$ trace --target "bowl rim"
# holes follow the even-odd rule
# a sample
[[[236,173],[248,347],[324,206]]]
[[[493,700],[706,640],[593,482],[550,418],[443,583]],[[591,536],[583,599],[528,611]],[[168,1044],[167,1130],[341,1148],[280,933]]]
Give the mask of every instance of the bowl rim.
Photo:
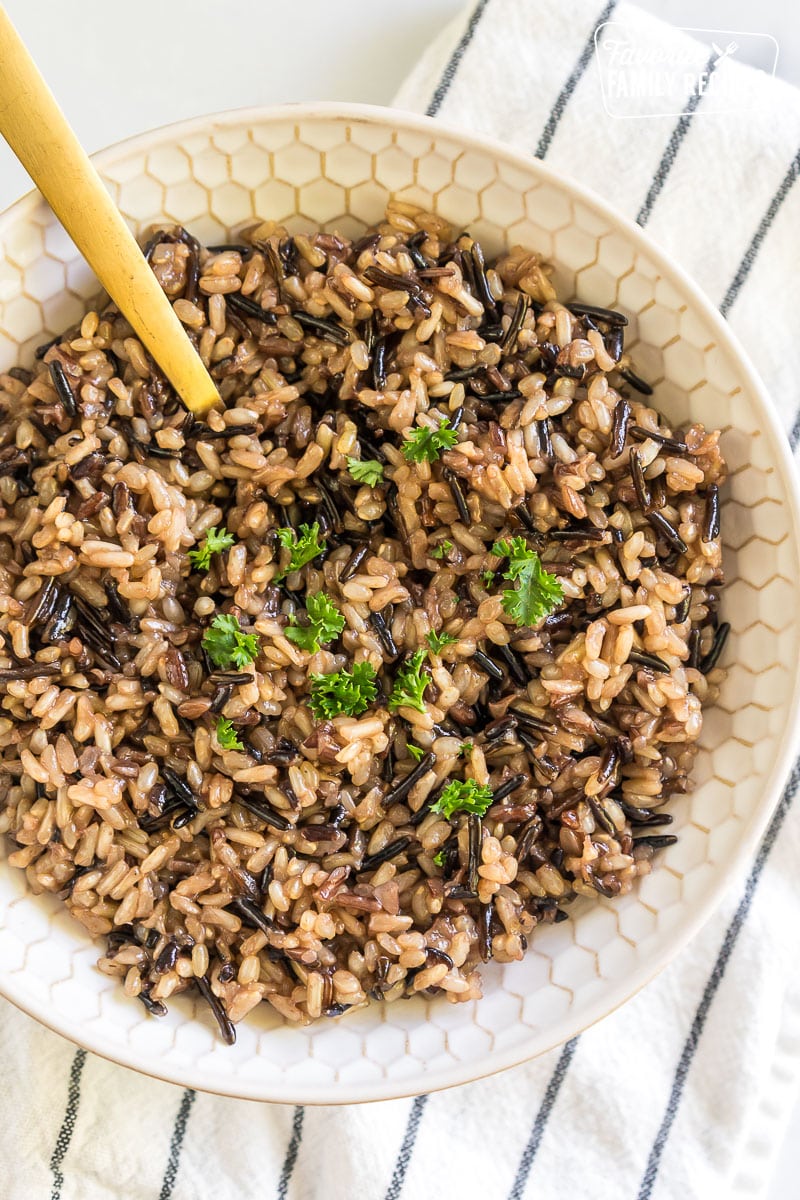
[[[410,1097],[471,1082],[527,1062],[556,1048],[612,1013],[654,979],[697,934],[719,905],[728,887],[748,864],[774,810],[789,771],[800,732],[800,676],[798,672],[788,704],[784,734],[762,790],[762,799],[748,816],[735,850],[723,870],[691,910],[684,900],[685,918],[665,935],[656,953],[622,980],[612,981],[585,1005],[578,1025],[569,1012],[544,1030],[533,1031],[513,1046],[427,1072],[424,1065],[415,1083],[409,1079],[315,1084],[306,1095],[299,1084],[241,1079],[235,1072],[225,1084],[195,1064],[163,1068],[155,1050],[142,1059],[142,1050],[122,1045],[96,1028],[85,1032],[24,990],[25,972],[10,978],[0,973],[0,994],[38,1022],[97,1055],[151,1077],[209,1093],[233,1098],[297,1104],[348,1104]],[[778,448],[775,466],[785,490],[795,542],[800,543],[800,485],[787,440],[765,386],[750,359],[721,313],[683,267],[673,261],[643,229],[579,180],[493,138],[475,134],[434,118],[387,106],[331,101],[314,101],[230,109],[166,123],[108,145],[90,156],[100,172],[120,157],[154,148],[163,142],[253,123],[276,123],[290,118],[300,122],[339,120],[399,128],[449,138],[468,149],[500,159],[518,169],[532,173],[601,213],[657,265],[664,278],[688,296],[714,331],[757,404],[760,417]],[[42,199],[34,188],[0,212],[0,235],[28,215],[27,210]]]

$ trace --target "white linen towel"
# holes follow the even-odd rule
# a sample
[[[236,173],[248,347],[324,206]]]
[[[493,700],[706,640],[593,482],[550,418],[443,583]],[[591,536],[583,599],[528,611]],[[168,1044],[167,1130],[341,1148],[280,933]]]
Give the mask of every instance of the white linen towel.
[[[762,1195],[796,1088],[800,1053],[800,959],[797,934],[800,814],[792,804],[800,784],[798,762],[748,875],[735,880],[716,916],[668,969],[623,1009],[553,1053],[495,1077],[427,1097],[340,1108],[293,1108],[219,1099],[146,1079],[81,1051],[3,1003],[0,1009],[0,1054],[6,1082],[0,1101],[4,1200],[196,1200],[201,1197],[295,1200],[395,1200],[428,1194],[461,1200],[588,1195],[594,1200],[751,1200]],[[685,36],[624,5],[576,0],[547,5],[521,0],[481,0],[428,48],[398,97],[398,104],[510,142],[589,184],[642,224],[689,271],[726,315],[760,369],[795,447],[800,433],[797,389],[800,343],[796,330],[800,281],[800,92],[736,63],[732,52],[715,65],[744,111],[715,113],[702,93],[685,97],[691,115],[628,120],[605,115],[592,34],[612,17],[673,51],[683,48]]]

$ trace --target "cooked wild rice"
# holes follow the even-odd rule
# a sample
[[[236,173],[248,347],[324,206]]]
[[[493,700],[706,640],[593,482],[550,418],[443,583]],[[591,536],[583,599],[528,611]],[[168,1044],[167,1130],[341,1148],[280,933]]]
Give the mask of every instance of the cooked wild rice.
[[[155,231],[146,248],[153,269],[218,386],[225,405],[200,422],[185,412],[124,319],[109,304],[41,350],[35,367],[0,374],[0,825],[33,892],[52,891],[107,949],[98,966],[156,1014],[171,996],[195,985],[231,1042],[235,1024],[263,1000],[298,1023],[421,992],[463,1001],[480,995],[477,962],[520,960],[537,925],[565,918],[573,897],[626,894],[664,843],[668,797],[686,790],[705,700],[714,700],[721,674],[719,486],[725,475],[716,432],[667,426],[623,351],[624,316],[588,305],[558,303],[545,262],[519,247],[487,266],[479,245],[431,215],[394,203],[381,226],[354,244],[331,233],[292,237],[270,222],[243,232],[240,244],[205,249],[180,227]],[[561,585],[565,601],[534,628],[517,625],[504,606],[499,539],[523,538]],[[311,674],[328,674],[366,662],[377,670],[377,699],[362,713],[317,720],[308,705]],[[234,614],[259,645],[255,663],[219,670],[200,644],[218,614]],[[307,597],[327,594],[344,617],[344,631],[312,654],[286,635],[306,622]],[[491,788],[486,815],[434,812],[437,797],[452,778]],[[425,710],[386,704],[399,669],[420,649]],[[310,563],[285,575],[290,555],[276,532],[316,523],[322,550]],[[436,461],[409,462],[402,449],[414,426],[456,431]],[[200,571],[187,554],[223,525],[234,542]],[[384,478],[374,486],[354,480],[347,458],[381,463]],[[216,730],[225,726],[244,749],[222,749]],[[438,654],[427,647],[431,631],[453,635]]]

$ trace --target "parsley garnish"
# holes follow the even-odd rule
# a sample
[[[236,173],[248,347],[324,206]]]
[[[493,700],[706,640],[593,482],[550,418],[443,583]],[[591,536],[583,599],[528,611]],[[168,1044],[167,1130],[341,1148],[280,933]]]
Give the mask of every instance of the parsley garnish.
[[[188,556],[194,567],[199,570],[208,571],[212,554],[221,553],[233,545],[236,538],[223,526],[218,529],[214,526],[208,529],[204,538],[197,548],[189,551]]]
[[[420,648],[398,670],[388,704],[389,709],[393,711],[400,707],[410,707],[424,713],[426,709],[423,700],[423,695],[429,682],[428,676],[422,673],[422,668],[426,655],[426,651]]]
[[[437,461],[442,450],[452,448],[457,444],[458,436],[457,431],[449,427],[447,420],[443,417],[438,430],[426,426],[414,428],[403,446],[403,454],[408,461],[419,462],[425,461],[430,462]]]
[[[299,527],[299,538],[296,531],[290,528],[281,528],[276,531],[277,536],[282,546],[290,550],[291,554],[289,565],[274,578],[276,582],[292,572],[299,569],[311,561],[325,549],[325,540],[319,541],[320,527],[318,521],[310,526],[302,523]]]
[[[450,540],[445,540],[431,550],[431,555],[436,559],[442,560],[453,548],[453,544]]]
[[[418,763],[424,756],[425,751],[421,748],[411,743],[407,743],[407,750]]]
[[[487,589],[491,588],[495,579],[495,572],[492,570],[487,570],[482,573],[481,579],[484,585]]]
[[[312,674],[309,705],[317,719],[332,718],[339,715],[358,716],[375,700],[377,694],[376,671],[368,661],[353,664],[352,670],[343,669],[332,674]]]
[[[242,751],[244,747],[235,730],[230,719],[223,717],[219,717],[216,724],[216,735],[217,741],[223,750],[235,750]]]
[[[536,551],[529,550],[524,538],[520,536],[509,541],[504,539],[493,545],[492,553],[499,557],[509,557],[508,567],[503,574],[504,579],[516,583],[517,587],[503,590],[502,605],[505,611],[519,626],[535,626],[545,619],[564,599],[563,589],[558,579],[544,568]]]
[[[426,635],[426,640],[430,648],[433,652],[438,654],[445,646],[457,643],[459,638],[453,635],[445,632],[437,633],[432,631]]]
[[[348,456],[347,461],[348,471],[354,480],[374,488],[383,481],[383,466],[378,460],[361,460]]]
[[[438,867],[443,868],[446,855],[446,850],[442,847],[433,857],[433,861]]]
[[[216,666],[222,668],[235,667],[242,670],[255,660],[259,652],[259,639],[255,633],[243,634],[237,617],[231,614],[218,614],[203,635],[202,644],[203,648]]]
[[[459,755],[463,757],[468,757],[471,755],[475,745],[471,742],[463,742],[459,750]]]
[[[487,785],[480,785],[470,779],[465,781],[453,780],[443,789],[436,801],[431,807],[432,811],[451,819],[457,812],[467,812],[482,816],[486,813],[492,802],[492,789]]]
[[[306,607],[310,623],[308,626],[298,626],[294,614],[290,619],[290,627],[286,629],[286,637],[308,652],[313,653],[319,650],[321,644],[330,642],[342,632],[345,624],[344,618],[332,600],[324,592],[307,595]]]

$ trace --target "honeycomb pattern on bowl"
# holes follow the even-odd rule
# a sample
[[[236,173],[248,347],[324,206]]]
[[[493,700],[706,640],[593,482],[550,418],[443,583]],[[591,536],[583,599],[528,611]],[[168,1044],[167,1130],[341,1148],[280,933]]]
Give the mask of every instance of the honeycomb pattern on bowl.
[[[751,850],[776,798],[783,750],[795,716],[800,630],[793,614],[794,583],[800,575],[794,482],[759,385],[742,363],[730,336],[687,281],[668,266],[640,235],[598,201],[537,163],[444,131],[426,120],[364,109],[340,113],[320,107],[201,119],[135,139],[99,156],[100,170],[117,204],[138,234],[154,221],[179,220],[205,241],[220,242],[253,217],[274,218],[296,232],[314,226],[356,235],[381,216],[389,196],[425,205],[482,239],[491,253],[516,242],[536,248],[554,262],[559,293],[622,309],[630,316],[629,339],[640,373],[655,384],[657,404],[677,423],[695,418],[722,429],[732,476],[726,489],[723,520],[729,586],[723,607],[733,628],[726,659],[732,666],[717,706],[707,714],[694,792],[673,804],[678,843],[660,856],[655,870],[623,901],[575,905],[573,920],[540,930],[524,963],[483,968],[485,997],[462,1006],[422,999],[371,1008],[306,1030],[289,1027],[263,1009],[240,1026],[238,1044],[231,1050],[217,1041],[205,1007],[181,997],[162,1021],[154,1020],[94,968],[98,950],[53,900],[28,894],[23,873],[0,867],[0,991],[57,1030],[96,1051],[164,1079],[254,1099],[342,1102],[402,1095],[464,1081],[539,1054],[610,1011],[651,977],[685,941],[722,892],[731,866]],[[31,195],[0,219],[0,370],[31,356],[34,347],[79,317],[98,284],[42,201]]]

